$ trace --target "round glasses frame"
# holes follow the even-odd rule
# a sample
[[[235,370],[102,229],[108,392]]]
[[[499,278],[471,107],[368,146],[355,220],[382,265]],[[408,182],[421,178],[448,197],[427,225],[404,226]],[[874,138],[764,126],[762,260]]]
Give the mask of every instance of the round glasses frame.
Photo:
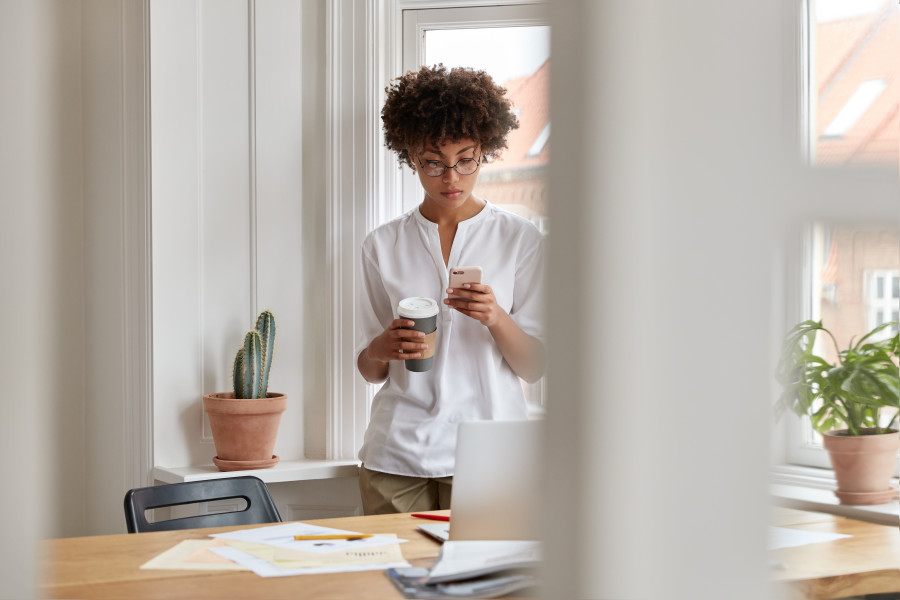
[[[461,159],[455,164],[451,166],[446,164],[439,160],[426,160],[424,165],[420,157],[415,157],[424,174],[430,177],[439,177],[443,175],[447,169],[454,169],[460,175],[470,175],[476,172],[480,165],[480,160],[473,158],[465,158]],[[437,167],[437,162],[441,165]]]

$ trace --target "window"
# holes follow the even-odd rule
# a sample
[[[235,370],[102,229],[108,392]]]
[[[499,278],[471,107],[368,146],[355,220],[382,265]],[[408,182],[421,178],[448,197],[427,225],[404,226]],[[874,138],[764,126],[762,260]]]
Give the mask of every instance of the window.
[[[325,247],[324,263],[329,265],[327,339],[322,355],[327,382],[325,414],[327,425],[325,459],[354,459],[362,442],[374,387],[366,384],[355,370],[355,303],[360,244],[367,232],[415,205],[417,198],[416,187],[407,185],[394,157],[383,146],[379,116],[386,85],[403,70],[405,64],[416,65],[419,48],[417,31],[483,28],[546,26],[542,5],[534,0],[465,0],[460,2],[433,0],[375,0],[363,3],[353,0],[331,0],[326,16],[328,56],[325,75],[327,123],[324,176],[327,182]],[[413,44],[403,44],[405,27],[413,27]],[[406,52],[414,53],[410,61],[403,57]],[[532,406],[540,402],[529,395]],[[541,153],[545,160],[549,147]]]
[[[810,89],[813,100],[810,109],[810,130],[813,136],[812,157],[814,163],[823,166],[859,165],[897,165],[900,130],[897,107],[900,85],[896,71],[896,60],[899,50],[900,27],[898,2],[891,0],[812,0],[810,19]]]
[[[474,194],[530,220],[544,233],[548,232],[546,179],[550,148],[549,102],[550,32],[541,7],[534,5],[508,5],[445,9],[403,11],[403,71],[414,70],[421,65],[443,64],[447,67],[467,67],[485,70],[499,84],[505,87],[519,122],[519,127],[510,133],[507,147],[497,161],[482,165]],[[410,210],[421,202],[419,181],[409,170],[404,169],[402,177],[403,197],[402,212]],[[534,384],[522,383],[528,405],[534,414],[542,411],[546,385],[544,379]]]
[[[819,285],[812,291],[812,318],[823,320],[841,345],[883,323],[898,320],[900,293],[900,227],[892,224],[855,225],[828,225],[819,222],[813,229],[814,244],[809,268],[817,271]]]
[[[787,309],[786,328],[802,319],[822,320],[842,345],[872,329],[877,324],[897,319],[900,299],[894,289],[900,285],[900,228],[897,224],[897,169],[900,158],[900,123],[897,108],[900,86],[894,60],[900,51],[900,7],[892,0],[813,0],[802,2],[806,44],[801,69],[806,88],[800,97],[807,99],[800,109],[801,131],[807,131],[807,161],[816,168],[805,172],[807,177],[800,189],[811,222],[798,236],[804,239],[796,256],[800,269],[788,271],[787,294],[796,300]],[[830,465],[818,437],[807,422],[787,419],[785,461],[800,465],[826,467]]]
[[[842,348],[880,324],[897,320],[900,315],[900,228],[893,225],[874,224],[869,226],[855,225],[829,225],[818,223],[812,228],[808,269],[814,276],[810,278],[810,318],[823,321]],[[821,436],[805,424],[803,434],[806,445],[815,450],[821,443]],[[835,348],[820,337],[821,350],[830,362],[837,361]],[[882,332],[882,338],[895,334],[896,328]]]
[[[506,88],[520,124],[510,135],[507,148],[498,161],[482,166],[475,194],[533,221],[543,232],[547,230],[546,170],[549,160],[549,53],[550,31],[540,7],[533,5],[512,5],[460,9],[404,10],[403,70],[415,70],[418,66],[442,63],[448,67],[462,66],[485,70],[501,85]],[[411,173],[405,172],[403,178],[403,211],[409,210],[421,202],[417,180]]]
[[[867,307],[867,329],[871,329],[888,322],[895,322],[900,321],[900,309],[897,304],[900,300],[900,270],[870,270],[865,273],[865,279],[867,283],[865,287],[865,292]],[[895,325],[883,331],[881,337],[885,338],[896,334],[899,328]]]

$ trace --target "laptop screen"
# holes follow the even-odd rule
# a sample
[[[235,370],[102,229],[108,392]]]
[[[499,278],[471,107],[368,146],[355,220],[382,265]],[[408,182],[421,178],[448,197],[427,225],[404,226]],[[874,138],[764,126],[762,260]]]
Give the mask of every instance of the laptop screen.
[[[457,438],[456,459],[451,500],[450,540],[539,540],[541,489],[543,469],[543,421],[524,421],[477,421],[460,423]]]

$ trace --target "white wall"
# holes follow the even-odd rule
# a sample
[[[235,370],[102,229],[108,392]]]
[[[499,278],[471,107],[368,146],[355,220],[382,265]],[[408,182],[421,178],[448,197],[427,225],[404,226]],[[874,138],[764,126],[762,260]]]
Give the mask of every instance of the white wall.
[[[16,507],[22,515],[40,513],[40,526],[50,537],[123,532],[121,500],[128,488],[148,483],[154,458],[145,420],[151,419],[150,282],[149,92],[148,88],[149,0],[42,0],[3,3],[2,104],[3,132],[2,199],[11,226],[4,237],[4,281],[16,282],[17,293],[4,295],[4,325],[26,344],[3,361],[2,379],[10,394],[33,398],[3,422],[11,427],[1,439],[18,454],[35,460],[8,465],[23,484],[48,493],[45,511],[35,502]],[[271,384],[293,395],[277,451],[286,457],[325,456],[324,375],[315,350],[325,335],[323,322],[311,337],[300,328],[303,305],[322,306],[314,282],[328,271],[323,263],[324,180],[320,177],[301,178],[304,151],[314,173],[323,169],[324,55],[324,13],[321,3],[268,0],[256,2],[256,18],[267,33],[256,40],[255,52],[264,66],[257,71],[257,120],[256,227],[265,232],[274,221],[293,234],[279,238],[258,236],[256,282],[244,272],[244,314],[228,317],[237,341],[251,319],[252,289],[256,304],[277,309],[282,333],[277,369]],[[175,464],[209,461],[212,443],[204,434],[197,387],[191,389],[183,412],[177,405],[173,424],[155,444],[164,451],[181,443],[192,446]],[[334,508],[344,514],[356,507],[351,481],[285,485],[277,491],[288,514],[327,514],[329,499],[347,499]],[[228,9],[237,20],[249,18],[247,3],[205,3],[217,16]],[[232,159],[211,139],[207,148],[222,160],[205,162],[207,178]],[[251,163],[249,143],[230,144],[247,180]],[[238,197],[249,209],[234,220],[246,233],[250,215],[247,185]],[[219,44],[231,45],[227,20],[206,23],[222,34]],[[197,375],[211,382],[231,367],[225,362]],[[25,517],[8,525],[23,534],[40,529]],[[250,110],[243,111],[243,125],[229,129],[248,141]],[[242,94],[231,93],[238,106],[247,106],[249,80],[244,78]],[[223,103],[210,96],[209,131]],[[249,55],[237,52],[226,66],[249,64]],[[233,350],[208,342],[209,352],[224,356]],[[302,372],[304,345],[311,349],[310,369]],[[208,207],[235,190],[227,189],[206,199]],[[244,52],[249,52],[249,28],[242,29]],[[196,237],[172,237],[174,242],[196,244]],[[12,571],[27,577],[27,570],[14,562]],[[196,370],[204,356],[197,352],[191,365]],[[312,133],[301,136],[301,120]],[[215,33],[199,38],[214,44]],[[299,277],[281,277],[283,272],[299,272]],[[302,203],[304,195],[319,201]]]
[[[10,281],[20,283],[4,287],[4,302],[13,302],[13,308],[2,310],[11,340],[24,340],[26,356],[17,356],[18,367],[3,374],[3,382],[13,380],[15,393],[6,392],[4,406],[15,398],[35,405],[25,411],[37,416],[38,449],[45,451],[38,462],[29,466],[31,440],[15,452],[8,481],[18,480],[23,470],[27,481],[37,468],[39,489],[55,497],[69,497],[69,501],[48,503],[41,515],[48,532],[78,532],[84,525],[84,436],[83,413],[84,389],[84,286],[81,133],[80,60],[80,5],[51,2],[38,2],[15,10],[19,13],[10,20],[9,38],[4,34],[4,63],[19,72],[10,82],[4,78],[4,96],[11,95],[14,105],[2,111],[15,133],[21,131],[23,137],[4,140],[3,200],[6,226],[14,244],[4,251],[4,265],[12,269]],[[28,435],[28,421],[11,415],[2,420],[11,427],[14,441]],[[25,461],[20,471],[16,458]]]
[[[21,458],[8,464],[23,488],[34,487],[13,527],[30,527],[44,536],[69,536],[123,531],[121,502],[126,490],[142,482],[150,467],[140,429],[133,430],[132,412],[146,410],[149,336],[140,331],[150,317],[145,301],[149,272],[141,254],[141,226],[148,225],[142,211],[148,210],[141,173],[148,172],[142,156],[144,119],[142,57],[142,0],[43,0],[2,3],[2,127],[0,192],[8,225],[4,237],[4,281],[12,282],[3,299],[4,325],[9,334],[26,342],[1,375],[8,397],[29,397],[21,415],[10,414],[2,421],[14,429],[1,435],[4,444],[21,445],[14,453]],[[30,510],[39,511],[40,523],[31,523],[27,517]]]
[[[215,451],[202,405],[202,394],[229,391],[234,354],[262,308],[274,311],[278,328],[275,356],[268,389],[288,394],[288,408],[283,416],[275,453],[286,460],[304,455],[304,301],[303,292],[302,85],[301,11],[299,2],[230,0],[215,2],[163,0],[151,3],[153,195],[154,414],[154,463],[170,467],[210,464]]]
[[[282,417],[275,452],[283,460],[326,457],[326,391],[329,380],[325,363],[330,267],[324,259],[326,240],[325,43],[325,3],[288,0],[239,0],[215,1],[159,0],[151,3],[153,218],[153,465],[171,467],[209,464],[216,451],[201,401],[203,394],[230,390],[233,356],[261,309],[273,309],[279,329],[269,389],[288,394],[288,407]],[[358,488],[354,479],[270,485],[285,518],[348,515],[359,511]]]

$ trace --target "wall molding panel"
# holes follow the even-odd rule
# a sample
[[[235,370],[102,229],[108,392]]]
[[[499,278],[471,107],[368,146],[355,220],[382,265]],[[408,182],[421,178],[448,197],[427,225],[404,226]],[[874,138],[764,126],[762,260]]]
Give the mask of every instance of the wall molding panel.
[[[299,2],[279,0],[157,0],[151,4],[153,196],[153,326],[154,353],[153,396],[154,466],[169,467],[209,464],[215,452],[202,404],[202,394],[229,390],[233,356],[261,309],[272,309],[280,329],[269,389],[288,394],[289,406],[283,417],[275,453],[285,459],[303,458],[302,361],[302,284],[300,238],[302,196],[300,171],[302,54],[300,50],[301,6]]]

